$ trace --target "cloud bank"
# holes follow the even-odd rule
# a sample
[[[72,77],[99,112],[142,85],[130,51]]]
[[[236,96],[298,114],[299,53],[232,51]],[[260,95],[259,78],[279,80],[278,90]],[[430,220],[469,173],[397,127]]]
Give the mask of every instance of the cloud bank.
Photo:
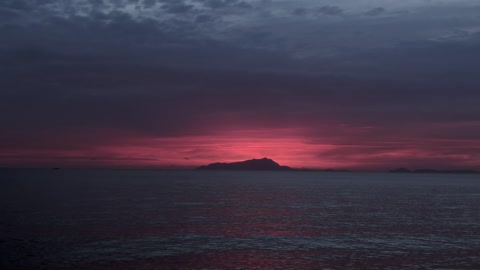
[[[115,0],[51,1],[8,0],[0,2],[0,61],[0,97],[1,101],[0,166],[67,164],[71,166],[169,166],[195,165],[212,161],[269,156],[284,164],[294,166],[382,169],[392,166],[458,167],[475,168],[480,166],[480,151],[476,146],[480,137],[479,81],[477,72],[480,68],[480,5],[475,1],[290,1],[204,0]]]

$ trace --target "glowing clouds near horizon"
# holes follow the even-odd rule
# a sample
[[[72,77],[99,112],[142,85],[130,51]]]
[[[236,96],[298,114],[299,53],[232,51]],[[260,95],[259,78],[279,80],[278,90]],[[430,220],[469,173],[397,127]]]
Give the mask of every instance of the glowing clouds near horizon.
[[[449,168],[478,168],[480,162],[478,142],[470,140],[461,141],[457,140],[422,139],[418,138],[410,140],[391,137],[392,141],[383,140],[375,142],[363,140],[359,137],[343,137],[339,135],[335,137],[307,137],[304,130],[296,129],[259,129],[222,132],[209,136],[145,137],[132,135],[126,140],[113,140],[111,144],[103,142],[88,148],[83,147],[68,149],[18,150],[4,151],[0,157],[2,164],[14,167],[107,167],[160,168],[189,168],[216,162],[233,162],[256,158],[268,157],[283,165],[298,168],[328,168],[362,170],[385,170],[399,167],[444,169]],[[360,135],[352,130],[349,134]]]
[[[295,167],[307,167],[311,168],[322,167],[344,167],[336,162],[330,162],[315,158],[317,152],[335,148],[334,146],[315,144],[309,144],[300,137],[274,137],[266,137],[263,135],[255,137],[215,136],[198,136],[171,138],[160,138],[143,141],[144,145],[132,146],[124,146],[114,147],[106,150],[123,154],[128,153],[132,156],[142,155],[155,158],[155,162],[148,162],[151,164],[156,163],[162,166],[197,166],[207,164],[214,162],[231,162],[257,158],[267,157],[272,159],[283,165]]]

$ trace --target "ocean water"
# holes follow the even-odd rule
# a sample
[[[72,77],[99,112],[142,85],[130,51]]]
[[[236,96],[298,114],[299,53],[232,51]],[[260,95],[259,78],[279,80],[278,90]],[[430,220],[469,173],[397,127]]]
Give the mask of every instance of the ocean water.
[[[1,170],[0,175],[0,269],[7,269],[278,269],[480,269],[480,176],[474,175],[291,172],[245,172],[102,170]]]

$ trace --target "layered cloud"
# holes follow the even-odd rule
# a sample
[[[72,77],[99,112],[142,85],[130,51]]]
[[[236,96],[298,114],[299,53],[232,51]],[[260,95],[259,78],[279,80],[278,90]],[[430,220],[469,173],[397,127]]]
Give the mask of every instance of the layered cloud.
[[[479,82],[480,6],[476,1],[281,1],[213,0],[116,0],[50,1],[8,0],[0,2],[0,60],[5,64],[0,67],[1,108],[0,163],[10,166],[26,164],[33,166],[41,159],[52,165],[62,160],[71,165],[113,164],[158,166],[199,164],[220,159],[230,160],[260,156],[269,156],[294,166],[376,168],[414,164],[435,167],[480,167],[479,150],[467,145],[477,145],[480,135]]]

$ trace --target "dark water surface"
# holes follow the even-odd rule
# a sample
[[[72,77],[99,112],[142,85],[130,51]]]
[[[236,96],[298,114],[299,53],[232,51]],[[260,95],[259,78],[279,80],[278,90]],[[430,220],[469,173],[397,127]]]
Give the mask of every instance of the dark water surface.
[[[480,177],[476,175],[331,173],[309,172],[232,172],[92,170],[1,170],[0,197],[0,268],[7,269],[305,269],[480,269]]]

